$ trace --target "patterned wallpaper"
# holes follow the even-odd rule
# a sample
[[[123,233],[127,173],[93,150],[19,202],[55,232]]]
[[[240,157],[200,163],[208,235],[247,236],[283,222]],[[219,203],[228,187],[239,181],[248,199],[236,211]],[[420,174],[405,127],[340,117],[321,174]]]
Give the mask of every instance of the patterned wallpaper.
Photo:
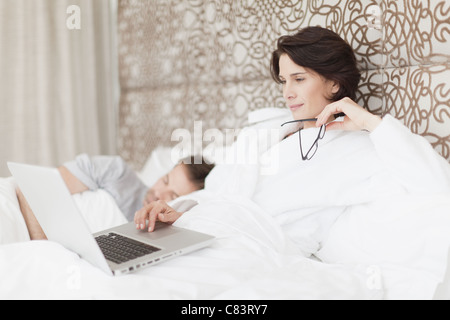
[[[360,87],[358,102],[378,114],[389,112],[401,119],[416,132],[425,135],[445,157],[450,158],[450,87],[447,80],[450,75],[450,3],[446,0],[413,1],[409,0],[227,0],[120,0],[118,13],[119,57],[121,92],[119,123],[119,153],[137,169],[141,167],[153,149],[159,145],[173,145],[172,134],[176,128],[194,129],[194,121],[202,120],[203,131],[209,128],[225,129],[245,126],[248,112],[265,107],[284,107],[280,87],[272,81],[269,71],[270,56],[278,37],[309,25],[320,25],[336,31],[350,43],[355,50],[363,76]]]
[[[383,105],[386,112],[394,115],[401,120],[415,132],[425,136],[443,156],[450,160],[450,0],[407,1],[384,0],[382,4],[384,33],[383,42],[383,89],[384,101]]]

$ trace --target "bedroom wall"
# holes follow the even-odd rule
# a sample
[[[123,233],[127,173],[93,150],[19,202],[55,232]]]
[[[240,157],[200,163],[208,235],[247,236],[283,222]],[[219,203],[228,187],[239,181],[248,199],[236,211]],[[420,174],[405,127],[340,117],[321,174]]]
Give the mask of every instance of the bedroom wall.
[[[218,1],[200,0],[156,0],[152,1],[120,0],[118,12],[119,58],[119,73],[121,88],[119,123],[119,153],[139,170],[155,146],[176,144],[171,137],[175,129],[184,128],[194,131],[194,121],[202,121],[201,130],[236,128],[244,126],[249,111],[267,107],[283,108],[284,104],[279,86],[272,81],[269,72],[269,59],[278,37],[309,25],[320,25],[338,32],[355,49],[363,76],[359,92],[358,102],[378,114],[390,113],[399,118],[414,131],[427,137],[444,157],[450,160],[450,87],[445,81],[450,76],[449,35],[450,4],[445,0],[432,1],[384,0],[318,1],[314,0],[272,1],[222,0]]]
[[[383,105],[385,112],[393,115],[400,119],[415,132],[426,137],[441,154],[450,161],[450,4],[449,0],[408,1],[385,0],[381,2],[384,34],[383,41],[383,92],[384,98]]]

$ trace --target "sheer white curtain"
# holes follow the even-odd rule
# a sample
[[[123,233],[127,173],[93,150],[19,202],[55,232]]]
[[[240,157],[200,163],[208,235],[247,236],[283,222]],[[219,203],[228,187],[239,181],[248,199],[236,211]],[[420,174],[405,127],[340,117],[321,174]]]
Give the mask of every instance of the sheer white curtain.
[[[71,159],[77,154],[83,152],[91,154],[114,154],[116,150],[115,140],[117,99],[118,89],[117,85],[116,50],[115,36],[116,32],[114,11],[116,4],[114,0],[0,0],[0,177],[9,176],[5,161],[15,161],[54,166]]]

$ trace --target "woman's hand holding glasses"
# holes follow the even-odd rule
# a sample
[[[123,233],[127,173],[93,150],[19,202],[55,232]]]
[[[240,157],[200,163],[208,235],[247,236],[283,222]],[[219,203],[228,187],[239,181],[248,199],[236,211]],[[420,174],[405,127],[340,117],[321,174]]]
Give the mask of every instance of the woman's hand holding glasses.
[[[359,105],[349,98],[346,98],[332,103],[326,106],[319,116],[315,126],[319,127],[325,124],[330,117],[335,114],[344,113],[346,115],[343,122],[336,121],[329,123],[326,128],[328,130],[346,130],[350,131],[365,130],[372,132],[381,123],[382,119],[378,116],[371,113]]]
[[[290,121],[281,125],[283,126],[290,123],[303,122],[316,122],[316,127],[320,127],[318,135],[314,142],[307,150],[305,155],[302,145],[301,130],[298,130],[300,151],[302,160],[311,160],[317,152],[320,140],[324,138],[326,130],[345,130],[350,131],[365,130],[372,132],[381,123],[382,119],[363,108],[349,98],[345,98],[341,100],[327,105],[317,118],[302,119]],[[327,124],[327,122],[334,114],[345,113],[344,121],[333,121]]]

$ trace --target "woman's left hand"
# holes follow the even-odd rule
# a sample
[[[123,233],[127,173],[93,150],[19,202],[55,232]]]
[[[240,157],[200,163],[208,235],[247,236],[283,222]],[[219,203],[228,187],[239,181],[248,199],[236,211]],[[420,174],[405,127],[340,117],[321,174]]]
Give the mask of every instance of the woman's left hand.
[[[361,130],[366,130],[371,132],[381,123],[382,119],[378,116],[371,113],[359,105],[349,98],[344,98],[344,99],[334,102],[326,106],[319,116],[315,126],[321,126],[326,123],[331,116],[342,112],[346,115],[343,122],[335,121],[327,125],[327,130],[348,130],[352,131]]]

